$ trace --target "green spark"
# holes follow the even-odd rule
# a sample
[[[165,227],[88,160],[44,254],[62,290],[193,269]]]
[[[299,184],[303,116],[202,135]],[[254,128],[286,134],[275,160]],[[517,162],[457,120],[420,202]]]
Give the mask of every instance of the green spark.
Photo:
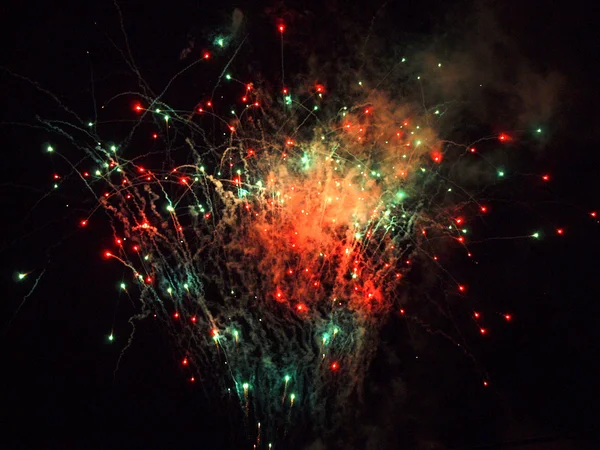
[[[226,74],[225,77],[227,80],[231,80],[231,78],[232,78],[230,74]]]
[[[27,275],[26,273],[18,273],[18,278],[19,280],[23,280]]]
[[[533,238],[538,239],[540,236],[539,232],[536,232],[531,235]]]
[[[88,122],[88,127],[92,127],[93,126],[93,122]]]
[[[285,376],[284,378],[286,383],[289,382],[290,378],[290,377],[289,375],[285,375]]]
[[[249,385],[248,383],[244,383],[242,386],[244,390],[248,390],[249,386]]]
[[[505,173],[505,172],[501,170],[497,172],[498,177],[504,177]]]
[[[53,152],[54,150],[52,146],[48,146],[47,148],[47,152]]]
[[[539,128],[535,131],[539,134],[543,133],[542,132],[542,130],[543,129]]]
[[[122,290],[126,290],[126,285],[125,283],[121,283],[120,286],[120,287]]]
[[[108,340],[112,342],[114,340],[114,336],[112,332],[108,337]]]

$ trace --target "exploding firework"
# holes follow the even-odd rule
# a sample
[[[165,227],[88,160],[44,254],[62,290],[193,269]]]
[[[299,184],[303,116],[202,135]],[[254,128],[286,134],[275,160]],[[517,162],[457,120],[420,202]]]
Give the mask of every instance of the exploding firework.
[[[397,76],[363,76],[346,84],[338,80],[332,89],[323,81],[284,84],[283,75],[274,81],[257,74],[228,72],[244,48],[243,40],[229,58],[217,63],[210,51],[203,50],[185,71],[191,71],[199,64],[219,64],[220,75],[212,93],[187,110],[167,103],[163,94],[153,94],[142,81],[138,92],[115,97],[135,98],[124,114],[135,123],[121,140],[115,137],[110,123],[80,121],[73,126],[60,122],[42,120],[50,131],[68,137],[84,158],[63,157],[97,203],[79,222],[84,229],[108,216],[114,242],[101,253],[108,262],[124,266],[129,278],[120,288],[139,298],[139,312],[133,319],[157,318],[172,337],[184,371],[192,384],[217,383],[223,401],[238,403],[246,428],[258,430],[257,447],[283,440],[299,421],[319,435],[335,431],[348,415],[348,405],[359,401],[365,376],[377,346],[379,329],[390,313],[406,315],[407,279],[413,271],[436,272],[455,295],[464,295],[468,289],[439,262],[438,250],[451,245],[471,257],[467,244],[468,220],[489,213],[489,207],[461,185],[458,167],[485,173],[484,183],[505,177],[504,169],[480,154],[479,145],[503,145],[513,138],[504,132],[458,144],[443,132],[453,128],[451,106],[444,102],[424,103],[422,77],[402,58],[394,63]],[[213,41],[216,50],[227,46],[231,39],[220,36]],[[52,158],[63,156],[59,144],[46,147]],[[276,26],[282,43],[286,25],[279,21]],[[181,56],[189,59],[195,52],[192,45]],[[401,95],[396,86],[400,79],[404,88]],[[218,95],[223,90],[232,102]],[[430,71],[442,68],[437,62]],[[482,335],[487,329],[477,325]]]

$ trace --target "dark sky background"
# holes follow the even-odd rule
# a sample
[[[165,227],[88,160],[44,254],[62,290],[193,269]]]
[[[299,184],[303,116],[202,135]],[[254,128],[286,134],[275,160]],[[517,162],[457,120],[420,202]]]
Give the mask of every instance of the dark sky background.
[[[587,6],[573,2],[549,5],[538,2],[444,2],[428,0],[412,5],[391,2],[382,21],[388,29],[397,23],[398,37],[424,42],[429,32],[438,36],[466,36],[478,9],[495,18],[497,27],[489,33],[514,43],[503,60],[470,69],[469,76],[492,76],[497,67],[510,72],[515,61],[516,90],[524,98],[530,85],[518,83],[525,61],[531,70],[558,75],[564,82],[546,93],[551,112],[545,115],[550,136],[544,151],[520,158],[520,172],[543,170],[553,174],[550,186],[524,193],[522,181],[508,182],[508,197],[520,200],[496,205],[491,231],[546,228],[548,236],[534,245],[501,241],[480,247],[481,263],[477,270],[456,267],[470,278],[470,294],[491,311],[509,311],[515,319],[508,327],[500,319],[483,345],[473,336],[476,363],[453,350],[443,338],[420,331],[409,334],[403,320],[393,317],[383,330],[381,347],[366,385],[365,420],[355,439],[356,448],[538,448],[595,448],[598,417],[598,326],[600,295],[600,230],[588,213],[599,208],[598,67],[597,19]],[[2,152],[0,191],[3,213],[0,246],[1,313],[0,446],[6,448],[242,448],[232,435],[240,434],[228,412],[187,381],[165,335],[150,323],[140,326],[133,343],[114,374],[120,352],[127,340],[127,320],[134,309],[116,290],[121,273],[97,257],[110,230],[99,225],[91,234],[79,232],[75,219],[89,204],[73,201],[71,211],[64,208],[71,201],[60,192],[31,209],[48,190],[53,169],[41,149],[50,136],[43,131],[10,124],[14,122],[34,123],[35,117],[55,111],[32,86],[0,70],[0,112]],[[34,6],[25,2],[2,5],[0,66],[40,83],[82,114],[92,114],[88,51],[92,53],[98,99],[127,83],[127,70],[106,35],[124,47],[113,2],[59,2]],[[161,87],[182,65],[178,57],[191,38],[208,49],[207,32],[230,23],[233,7],[240,7],[248,21],[265,22],[264,30],[254,25],[253,34],[269,36],[268,21],[279,15],[292,22],[299,17],[316,16],[315,23],[367,25],[380,4],[325,1],[320,3],[134,2],[121,3],[131,47],[149,83]],[[47,272],[9,326],[9,322],[41,270]],[[14,273],[20,270],[36,270],[27,283],[15,283]],[[556,239],[549,224],[565,227],[567,235]],[[105,340],[114,319],[117,333],[114,344]],[[483,388],[482,373],[489,374],[490,386]],[[465,40],[465,51],[475,44],[475,40]]]

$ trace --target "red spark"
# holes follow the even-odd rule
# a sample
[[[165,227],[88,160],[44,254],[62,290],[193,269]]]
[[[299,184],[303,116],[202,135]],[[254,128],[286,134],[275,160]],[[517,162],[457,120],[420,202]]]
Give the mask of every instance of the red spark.
[[[461,224],[463,222],[463,218],[459,217],[455,219],[455,220],[457,224]]]
[[[549,181],[550,177],[550,176],[546,174],[547,175],[543,175],[542,178],[545,181]]]
[[[590,213],[591,217],[595,217],[594,218],[598,215],[597,214],[595,211]]]
[[[502,142],[507,142],[513,139],[508,135],[504,133],[501,133],[498,137],[498,139]]]
[[[196,316],[193,316],[191,319],[191,320],[194,324],[197,320]]]
[[[190,380],[191,382],[195,382],[195,378],[193,377],[191,377]]]
[[[476,151],[477,150],[473,147],[469,149],[471,153],[475,153]]]
[[[466,288],[464,285],[460,285],[459,284],[458,289],[460,292],[465,292]]]
[[[474,316],[475,318],[479,318],[480,317],[480,313],[476,312],[474,312]]]
[[[488,382],[486,381],[484,381],[483,384],[486,388],[488,386]]]
[[[487,330],[484,328],[480,328],[480,332],[482,335],[486,334]]]
[[[333,362],[330,367],[331,367],[332,370],[335,371],[339,369],[339,364],[337,362]]]
[[[134,105],[134,110],[138,112],[142,110],[142,107],[139,103]]]
[[[203,55],[204,60],[205,59],[209,59],[210,58],[210,54],[207,52],[206,51]]]
[[[510,321],[512,318],[513,317],[509,314],[505,314],[504,317],[507,321]]]
[[[177,319],[179,318],[179,313],[177,312],[175,312],[173,316],[176,320]]]
[[[443,158],[443,154],[439,151],[435,150],[436,151],[431,152],[431,156],[432,160],[436,163],[441,163]]]
[[[84,227],[88,224],[87,220],[82,220],[80,223],[81,226]]]
[[[155,139],[157,139],[158,136],[155,132],[152,137]]]
[[[564,229],[560,228],[559,228],[556,230],[557,234],[562,235],[564,233]]]
[[[212,103],[213,102],[209,101],[205,104],[209,107],[212,107]]]
[[[487,208],[486,206],[482,206],[481,205],[480,210],[482,213],[486,213],[487,212]]]
[[[182,364],[185,365],[183,366],[188,365],[188,359],[186,358],[185,357],[182,361]]]

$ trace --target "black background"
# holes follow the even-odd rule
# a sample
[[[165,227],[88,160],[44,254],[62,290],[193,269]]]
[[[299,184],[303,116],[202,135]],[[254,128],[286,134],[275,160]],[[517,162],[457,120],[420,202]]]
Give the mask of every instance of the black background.
[[[381,448],[428,448],[427,437],[439,448],[533,448],[583,448],[594,443],[598,406],[597,329],[600,269],[600,233],[589,212],[598,206],[599,168],[597,122],[598,45],[593,14],[584,4],[541,5],[536,2],[509,2],[503,6],[488,4],[527,57],[540,66],[549,66],[566,76],[569,101],[562,104],[560,131],[553,136],[543,165],[554,177],[541,209],[547,219],[568,230],[564,237],[548,236],[534,246],[501,241],[483,246],[480,272],[471,273],[470,294],[495,311],[510,311],[515,320],[509,327],[499,324],[484,345],[474,344],[478,364],[461,360],[443,339],[428,336],[411,343],[396,317],[384,329],[382,345],[397,348],[402,360],[391,373],[383,351],[375,362],[368,384],[371,392],[366,408],[376,425],[384,419],[398,429],[396,437]],[[99,259],[103,236],[111,235],[99,224],[82,234],[73,219],[78,215],[64,209],[69,200],[60,193],[31,208],[47,190],[53,168],[41,150],[49,134],[13,125],[8,122],[33,122],[33,115],[47,112],[32,87],[3,72],[0,90],[2,152],[1,167],[2,231],[1,259],[2,367],[0,446],[11,448],[233,448],[229,413],[208,400],[199,388],[188,383],[166,340],[152,323],[140,327],[115,376],[119,353],[128,339],[127,319],[134,309],[117,289],[120,272]],[[82,3],[66,2],[46,5],[14,4],[2,6],[2,65],[59,93],[66,104],[90,112],[88,49],[94,56],[94,64],[114,67],[120,57],[103,33],[118,37],[118,17],[111,2]],[[344,5],[331,2],[311,7],[294,3],[219,5],[191,1],[162,3],[124,2],[122,7],[130,43],[147,78],[158,85],[167,81],[179,64],[177,56],[191,34],[202,44],[202,30],[228,22],[234,5],[240,7],[248,17],[265,15],[265,11],[308,10],[333,15],[343,10],[349,17],[372,17],[376,5]],[[389,8],[402,16],[403,33],[428,33],[450,10],[469,11],[470,3],[449,4],[430,1],[411,6],[394,4]],[[510,229],[517,222],[535,229],[538,225],[529,215],[515,220],[516,208],[497,206],[493,227]],[[379,401],[390,377],[404,380],[408,394],[383,412]],[[121,81],[120,71],[99,70],[98,97],[103,97],[102,87]],[[46,272],[15,318],[7,325],[43,267]],[[36,270],[25,282],[15,283],[14,272]],[[116,342],[106,341],[115,317]],[[482,370],[490,374],[490,387],[482,387]],[[538,194],[523,197],[534,203]]]

